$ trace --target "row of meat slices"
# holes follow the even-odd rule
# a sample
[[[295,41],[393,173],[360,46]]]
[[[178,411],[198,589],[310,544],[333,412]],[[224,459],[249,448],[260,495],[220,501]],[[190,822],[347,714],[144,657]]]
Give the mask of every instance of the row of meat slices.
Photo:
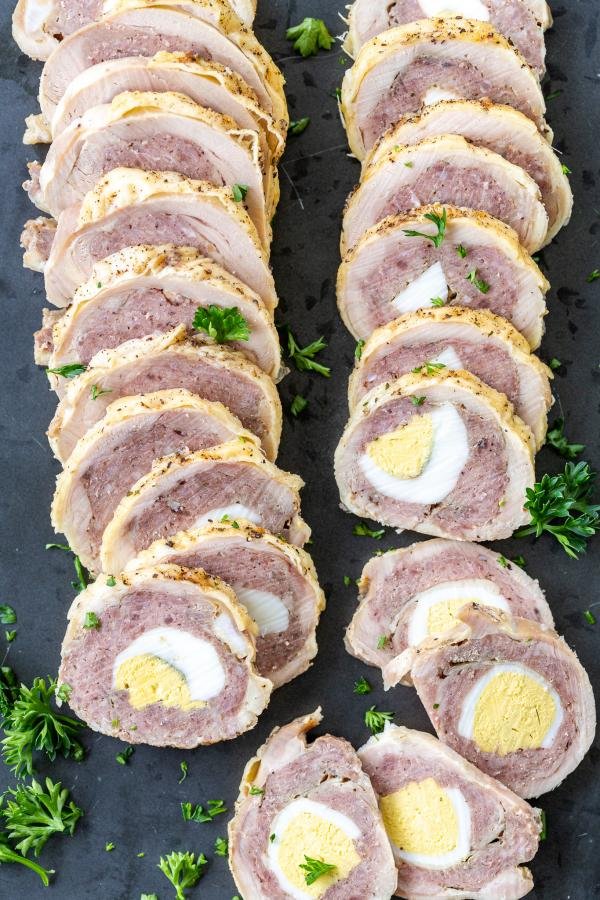
[[[356,2],[350,9],[347,48],[357,58],[345,75],[340,105],[352,152],[362,163],[361,181],[346,203],[341,240],[342,261],[337,278],[338,305],[345,323],[360,343],[350,387],[350,418],[336,453],[336,477],[343,505],[351,512],[402,530],[408,528],[437,536],[479,541],[506,538],[529,518],[523,507],[526,489],[534,484],[534,453],[544,444],[551,402],[550,372],[532,352],[541,342],[548,284],[531,255],[550,241],[569,220],[573,199],[564,168],[551,145],[539,75],[543,72],[543,28],[550,23],[543,4],[472,0],[441,5],[423,0],[385,4]]]
[[[280,344],[272,316],[278,301],[269,262],[271,223],[279,197],[277,164],[286,143],[288,117],[281,74],[249,29],[255,10],[254,0],[193,0],[97,2],[19,0],[14,19],[15,36],[22,49],[45,62],[40,85],[41,115],[29,117],[25,143],[51,143],[43,164],[31,163],[26,191],[45,216],[28,223],[23,236],[24,264],[43,273],[49,308],[35,339],[36,362],[44,366],[60,401],[47,436],[61,466],[52,507],[52,524],[96,580],[72,603],[59,676],[70,685],[72,709],[93,728],[128,741],[189,748],[235,737],[255,724],[274,689],[303,673],[316,654],[316,627],[325,602],[311,559],[302,548],[311,533],[300,514],[301,479],[276,467],[283,411],[275,385],[282,373]],[[244,325],[223,336],[196,327],[196,318],[216,312],[242,318]]]

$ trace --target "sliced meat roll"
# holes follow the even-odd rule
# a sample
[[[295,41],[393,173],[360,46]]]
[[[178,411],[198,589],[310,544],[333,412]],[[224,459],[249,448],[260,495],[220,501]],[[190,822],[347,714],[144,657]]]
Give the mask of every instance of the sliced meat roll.
[[[533,349],[539,346],[543,332],[543,321],[546,311],[544,296],[550,286],[537,266],[523,249],[514,230],[484,213],[447,207],[423,207],[406,215],[389,217],[367,231],[352,250],[345,255],[338,274],[337,287],[338,307],[346,325],[356,338],[366,340],[374,329],[406,313],[432,305],[432,301],[476,309],[488,309],[510,321],[525,337]],[[442,241],[433,241],[439,230],[429,216],[446,221]]]
[[[351,56],[356,56],[363,44],[386,30],[432,16],[464,16],[490,23],[496,31],[508,38],[521,53],[528,64],[541,76],[545,70],[545,45],[543,31],[551,25],[550,10],[545,0],[391,0],[355,0],[349,10],[347,34],[344,47]]]
[[[538,184],[549,221],[549,226],[546,241],[550,241],[570,218],[573,202],[569,181],[555,152],[530,119],[511,107],[491,103],[485,100],[446,100],[425,108],[420,115],[405,118],[384,135],[365,160],[365,165],[370,165],[386,156],[396,145],[414,145],[427,138],[449,134],[459,134],[473,144],[493,151],[524,170]]]
[[[416,649],[409,649],[397,660],[396,677],[409,670],[420,698],[440,738],[484,772],[496,778],[523,797],[536,797],[556,787],[578,766],[592,743],[595,730],[595,703],[588,676],[575,654],[553,630],[526,619],[511,620],[499,613],[473,606],[458,612],[463,623],[444,640],[424,642]]]
[[[372,737],[357,753],[379,799],[380,808],[398,867],[398,896],[412,900],[489,900],[495,898],[518,900],[534,888],[531,872],[522,865],[531,860],[537,851],[542,829],[541,814],[499,782],[483,773],[429,734],[388,724],[383,734]]]
[[[271,379],[239,353],[221,346],[203,345],[187,338],[185,328],[181,327],[163,335],[130,341],[113,350],[101,352],[94,356],[85,372],[74,379],[70,379],[48,431],[51,446],[57,459],[64,464],[80,438],[102,418],[108,405],[124,397],[168,389],[183,388],[207,400],[222,403],[253,433],[260,439],[263,451],[270,460],[275,459],[279,444],[282,416],[279,395]]]
[[[177,452],[201,450],[235,439],[251,442],[256,440],[224,406],[204,400],[183,389],[173,389],[116,400],[108,406],[104,417],[78,441],[63,471],[58,477],[52,508],[52,522],[56,530],[66,535],[69,545],[86,567],[96,572],[100,570],[99,553],[104,532],[122,498],[152,467],[154,461]]]
[[[519,417],[532,429],[538,449],[544,443],[547,426],[547,414],[552,402],[549,379],[553,374],[530,350],[526,340],[506,320],[485,310],[441,306],[409,313],[376,330],[367,341],[357,362],[349,384],[350,412],[354,410],[368,390],[406,374],[430,361],[443,364],[447,371],[466,370],[497,391],[507,396]]]
[[[141,478],[121,501],[104,534],[101,553],[103,571],[121,571],[130,559],[159,539],[172,536],[182,530],[189,530],[227,517],[234,519],[241,518],[283,537],[299,547],[305,544],[310,535],[310,530],[299,516],[300,503],[299,492],[303,484],[302,478],[279,469],[268,461],[251,441],[233,440],[212,450],[175,454],[156,461],[148,475]]]
[[[90,108],[111,102],[117,95],[126,91],[172,91],[184,94],[201,106],[211,109],[234,120],[240,128],[257,132],[265,161],[276,163],[284,149],[287,131],[287,119],[276,121],[261,106],[255,93],[238,74],[217,63],[184,53],[161,51],[151,57],[127,57],[100,63],[84,70],[70,83],[55,112],[52,122],[46,122],[41,115],[27,118],[28,128],[24,139],[25,143],[49,142],[59,136],[75,119],[79,118]]]
[[[168,539],[157,541],[126,567],[132,570],[168,563],[191,568],[200,568],[220,578],[232,587],[238,600],[256,623],[258,630],[256,641],[256,667],[260,674],[270,679],[276,688],[305,672],[317,652],[316,629],[325,601],[311,558],[307,553],[258,527],[235,518],[224,522],[209,524],[192,531],[182,532]]]
[[[119,576],[102,576],[77,597],[69,612],[69,624],[63,643],[59,682],[70,685],[70,706],[92,729],[133,743],[190,748],[231,739],[253,727],[269,700],[272,684],[255,670],[255,626],[227,584],[203,572],[170,565]]]
[[[335,454],[335,471],[342,504],[349,511],[399,529],[409,529],[437,536],[479,541],[505,538],[528,520],[523,505],[526,489],[534,484],[533,437],[527,426],[513,414],[512,403],[467,372],[449,373],[428,362],[418,374],[410,374],[371,391],[351,416]]]
[[[31,199],[39,208],[55,217],[72,204],[79,203],[103,175],[120,166],[152,171],[175,171],[187,177],[230,189],[237,183],[246,189],[244,201],[263,244],[268,247],[272,238],[270,224],[278,198],[277,172],[264,164],[256,131],[239,129],[234,120],[200,106],[182,94],[171,92],[129,92],[117,95],[111,103],[91,108],[79,119],[74,121],[52,144],[42,167],[37,163],[30,164],[31,180],[24,185]]]
[[[525,171],[492,151],[473,145],[457,134],[424,139],[414,146],[394,146],[364,170],[360,185],[349,198],[344,214],[341,248],[343,254],[354,246],[366,230],[388,216],[402,213],[430,203],[445,204],[485,211],[514,229],[524,247],[532,253],[547,242],[548,219],[538,186]]]
[[[39,100],[44,118],[50,122],[59,103],[69,86],[82,71],[98,63],[125,57],[138,56],[151,57],[160,51],[189,53],[224,65],[240,75],[256,94],[262,106],[277,120],[287,119],[287,107],[283,87],[283,76],[251,30],[242,27],[228,5],[220,0],[172,0],[160,5],[151,0],[128,0],[100,21],[89,24],[71,34],[58,45],[46,62],[41,76]]]
[[[363,570],[359,584],[360,604],[346,632],[346,647],[351,654],[382,669],[385,677],[387,664],[409,647],[417,647],[424,639],[443,637],[459,623],[457,612],[466,605],[476,601],[481,607],[497,609],[515,617],[530,619],[553,628],[552,614],[539,584],[514,563],[483,546],[467,542],[434,539],[418,543],[371,559]],[[411,683],[408,672],[403,682]]]
[[[384,829],[373,789],[354,750],[347,741],[326,734],[308,745],[305,734],[320,723],[322,713],[318,710],[274,731],[255,757],[246,766],[234,817],[229,824],[229,862],[238,890],[251,900],[280,900],[318,897],[328,900],[353,897],[363,900],[387,900],[395,890],[396,876],[391,848]],[[332,867],[312,883],[308,860],[320,860]]]
[[[93,264],[126,247],[145,244],[157,246],[167,244],[197,248],[257,293],[271,310],[278,303],[266,251],[259,238],[255,227],[242,204],[234,201],[231,188],[220,188],[173,173],[144,172],[138,169],[117,168],[103,177],[81,202],[64,210],[54,234],[50,253],[43,267],[48,299],[56,306],[68,305],[76,289],[90,277]],[[23,258],[25,264],[44,246],[39,234],[40,226],[34,223],[34,235],[30,236],[30,226],[26,225],[22,241],[29,255]]]
[[[53,320],[50,359],[50,368],[56,368],[75,361],[86,365],[99,350],[111,349],[130,339],[169,331],[183,323],[191,333],[196,309],[215,306],[225,309],[237,308],[246,321],[249,334],[247,339],[230,341],[230,346],[238,350],[272,377],[278,377],[281,363],[279,339],[270,312],[255,293],[211,260],[205,258],[195,249],[166,245],[129,247],[108,257],[93,267],[89,279],[74,292],[73,301],[62,316]],[[201,339],[208,339],[208,334],[199,331],[194,334]]]
[[[538,79],[509,41],[484,23],[458,17],[454,19],[424,19],[391,29],[371,40],[362,47],[353,66],[345,74],[341,96],[342,110],[352,151],[360,160],[383,133],[403,116],[417,113],[422,107],[442,99],[479,99],[485,97],[493,102],[510,105],[521,111],[543,129],[545,104]]]

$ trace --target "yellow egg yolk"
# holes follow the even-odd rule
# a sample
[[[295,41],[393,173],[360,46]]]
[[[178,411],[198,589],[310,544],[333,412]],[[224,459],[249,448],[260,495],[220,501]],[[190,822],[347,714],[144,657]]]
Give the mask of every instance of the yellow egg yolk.
[[[457,598],[435,604],[429,609],[427,623],[428,633],[432,635],[437,635],[445,633],[453,628],[460,623],[457,614],[466,604],[481,602],[476,598]]]
[[[149,654],[143,654],[123,660],[115,675],[115,687],[120,690],[129,690],[129,704],[137,710],[159,702],[168,707],[175,707],[185,710],[206,707],[206,701],[192,701],[186,679],[178,670],[159,657]]]
[[[412,479],[420,475],[428,461],[432,453],[434,432],[433,421],[429,414],[412,416],[408,423],[371,441],[366,448],[367,454],[376,465],[388,474],[401,479]]]
[[[326,819],[312,813],[302,812],[292,819],[278,839],[278,863],[285,876],[294,887],[311,897],[319,898],[333,884],[339,880],[345,879],[360,861],[352,839],[342,829]],[[307,885],[305,877],[306,872],[299,866],[305,862],[305,857],[323,861],[336,867],[333,871],[320,877],[311,885]]]
[[[395,846],[406,852],[429,856],[438,856],[452,851],[457,847],[459,838],[459,822],[452,802],[447,792],[432,778],[427,778],[422,781],[410,783],[396,792],[381,798],[380,806],[385,827],[390,839]]]
[[[516,672],[502,672],[492,678],[482,691],[475,708],[473,724],[473,740],[481,751],[495,753],[501,756],[524,749],[535,749],[540,747],[553,723],[557,711],[554,698],[538,681],[528,675]]]

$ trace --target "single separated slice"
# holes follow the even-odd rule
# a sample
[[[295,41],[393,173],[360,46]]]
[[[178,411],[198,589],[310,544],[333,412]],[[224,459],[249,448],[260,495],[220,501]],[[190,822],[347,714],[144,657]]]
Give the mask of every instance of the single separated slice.
[[[321,722],[321,712],[319,708],[312,714],[297,719],[282,728],[277,728],[246,766],[233,818],[229,824],[229,863],[238,889],[243,896],[255,900],[270,900],[274,898],[335,897],[388,900],[396,886],[396,875],[391,848],[385,832],[373,789],[354,750],[347,741],[326,734],[307,745],[306,734]],[[311,861],[324,861],[330,866],[311,886],[308,877]]]
[[[225,521],[205,525],[195,530],[182,532],[172,537],[157,541],[127,565],[127,571],[168,563],[193,568],[201,568],[228,583],[257,625],[256,648],[256,667],[260,674],[269,678],[277,688],[307,670],[317,652],[316,629],[325,601],[312,560],[305,551],[258,527],[243,521],[225,517]]]
[[[372,39],[362,47],[353,66],[345,74],[342,86],[341,105],[352,152],[361,160],[383,133],[404,116],[418,113],[422,107],[441,99],[479,99],[485,97],[493,102],[512,106],[531,118],[540,129],[544,130],[545,103],[538,79],[514,47],[488,24],[465,18],[458,17],[451,19],[424,19],[391,29]]]
[[[593,741],[596,721],[594,697],[588,676],[575,654],[554,630],[529,620],[508,618],[500,612],[471,605],[458,613],[461,624],[444,639],[426,641],[417,648],[410,648],[387,667],[390,684],[409,671],[420,698],[440,738],[485,773],[499,780],[522,797],[536,797],[558,786],[580,763]]]
[[[459,135],[446,134],[424,139],[411,146],[391,145],[390,149],[376,155],[363,172],[360,184],[349,197],[344,213],[341,247],[342,254],[354,247],[365,231],[390,215],[401,214],[427,204],[449,205],[484,211],[513,228],[525,248],[531,252],[537,250],[547,242],[548,220],[538,185],[525,171],[491,150],[471,144]]]
[[[476,601],[482,608],[490,607],[519,618],[529,619],[553,628],[552,614],[540,585],[515,563],[481,545],[451,540],[434,539],[424,541],[372,558],[363,569],[359,584],[360,603],[346,632],[346,648],[354,656],[380,668],[385,678],[387,664],[409,647],[416,647],[425,639],[444,637],[458,624],[457,613],[466,605]],[[402,683],[411,684],[410,673],[406,673]]]
[[[540,344],[546,311],[545,296],[550,286],[538,267],[522,247],[515,232],[503,223],[482,212],[447,206],[429,206],[398,216],[391,216],[366,231],[353,249],[346,254],[339,269],[337,283],[338,307],[346,325],[357,339],[366,340],[374,329],[395,319],[400,315],[443,302],[448,305],[490,310],[510,321],[534,349]],[[434,242],[443,224],[443,238]]]
[[[103,175],[120,166],[149,171],[173,171],[190,178],[233,189],[236,184],[244,186],[244,203],[265,247],[269,247],[272,235],[270,225],[278,198],[277,173],[262,158],[257,133],[252,130],[240,130],[233,119],[199,105],[184,95],[173,92],[128,91],[114,97],[110,103],[88,109],[81,118],[71,123],[52,144],[43,165],[30,164],[31,181],[25,184],[31,199],[39,208],[55,217],[67,207],[81,201]]]
[[[112,349],[131,339],[168,332],[181,324],[198,339],[209,340],[207,330],[194,331],[194,321],[197,309],[209,310],[212,306],[224,310],[236,310],[245,319],[247,335],[236,330],[230,337],[223,335],[231,347],[241,352],[273,378],[279,375],[281,360],[279,340],[271,315],[258,295],[224,269],[195,249],[168,244],[157,246],[128,246],[94,265],[88,280],[76,290],[71,304],[62,315],[51,314],[52,332],[49,342],[50,367],[54,369],[75,362],[86,364],[101,350]]]
[[[69,613],[69,624],[63,643],[59,682],[70,685],[70,706],[92,729],[134,743],[191,748],[233,738],[253,727],[268,703],[272,684],[255,670],[255,626],[226,583],[199,570],[184,569],[177,566],[162,566],[120,576],[101,576],[74,600]]]
[[[93,357],[85,372],[74,379],[70,379],[48,431],[51,447],[58,460],[64,465],[79,439],[102,418],[108,405],[121,398],[161,390],[183,388],[207,400],[222,403],[242,422],[243,426],[258,437],[267,458],[274,461],[278,450],[282,420],[281,401],[272,379],[238,352],[222,346],[201,344],[187,337],[187,328],[181,326],[165,334],[129,341],[112,350],[100,352]]]
[[[530,429],[515,416],[511,402],[467,372],[447,372],[430,362],[418,373],[412,373],[370,391],[350,418],[335,454],[335,472],[342,504],[348,511],[396,528],[465,540],[493,540],[507,537],[528,519],[523,507],[527,488],[534,485],[533,451],[534,441]]]
[[[431,735],[388,724],[382,734],[374,736],[357,752],[379,798],[379,804],[398,868],[397,896],[413,900],[442,900],[447,897],[456,900],[518,900],[534,888],[531,872],[522,865],[534,858],[542,832],[541,811],[532,807],[499,782],[481,772]]]
[[[310,530],[299,515],[300,503],[299,492],[304,483],[300,477],[286,472],[269,463],[253,442],[238,439],[230,441],[211,450],[174,454],[158,460],[147,475],[141,478],[121,501],[104,533],[101,554],[103,571],[121,571],[132,557],[149,547],[155,540],[172,536],[182,530],[189,530],[227,517],[244,519],[274,533],[299,546],[304,545],[310,536]]]
[[[525,338],[504,319],[485,310],[441,306],[409,313],[375,330],[362,349],[349,382],[350,413],[356,408],[365,394],[378,385],[389,382],[422,366],[427,362],[441,363],[447,371],[466,370],[511,400],[517,414],[532,430],[538,448],[544,444],[547,426],[547,414],[552,402],[549,379],[553,374],[530,350]]]
[[[104,417],[79,440],[57,482],[52,508],[52,521],[56,530],[66,535],[69,545],[86,567],[96,572],[100,570],[99,555],[104,530],[111,520],[120,501],[140,478],[150,471],[155,460],[176,452],[201,450],[235,439],[251,442],[256,440],[224,406],[204,400],[182,389],[175,389],[116,400],[108,406]]]

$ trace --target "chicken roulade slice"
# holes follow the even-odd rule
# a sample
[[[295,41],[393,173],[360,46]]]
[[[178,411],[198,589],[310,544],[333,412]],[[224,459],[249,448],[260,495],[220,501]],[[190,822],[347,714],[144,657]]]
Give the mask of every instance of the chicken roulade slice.
[[[521,53],[528,64],[541,77],[545,71],[545,53],[544,30],[550,26],[552,20],[550,10],[545,0],[470,0],[391,0],[356,0],[349,9],[348,28],[344,48],[350,56],[355,57],[363,45],[372,38],[389,29],[432,16],[463,16],[490,23],[496,31],[505,36]]]
[[[509,619],[500,612],[472,605],[457,613],[461,623],[446,639],[425,641],[417,648],[410,648],[388,665],[389,684],[409,672],[430,719],[441,739],[482,771],[499,780],[522,797],[536,797],[558,786],[580,763],[593,741],[596,721],[594,698],[588,675],[575,654],[552,629],[526,619]]]
[[[453,900],[520,900],[534,887],[531,872],[524,865],[536,855],[542,829],[541,811],[532,807],[498,781],[484,774],[434,737],[426,733],[388,724],[382,734],[374,736],[357,753],[379,799],[380,808],[398,868],[397,896],[413,900],[442,900],[447,897]]]
[[[239,351],[273,378],[278,376],[281,364],[280,344],[271,313],[255,293],[211,260],[204,258],[196,249],[167,245],[155,247],[142,246],[128,247],[95,264],[88,280],[76,290],[71,304],[62,315],[51,315],[50,368],[55,369],[74,363],[87,365],[95,354],[102,350],[115,348],[128,340],[170,331],[181,323],[199,339],[210,339],[205,330],[194,331],[195,314],[199,308],[233,310],[245,320],[244,333],[238,328],[217,337]]]
[[[156,460],[177,452],[201,450],[235,440],[252,442],[256,440],[224,406],[200,398],[183,389],[172,389],[116,400],[107,407],[105,416],[78,441],[63,471],[58,477],[52,508],[52,520],[55,530],[65,534],[73,551],[87,568],[95,572],[100,571],[99,554],[104,530],[111,520],[120,501],[139,480],[150,471]]]
[[[362,47],[353,66],[344,75],[341,97],[342,111],[352,151],[360,160],[383,133],[404,116],[417,114],[423,107],[443,99],[488,99],[493,102],[512,106],[525,114],[544,130],[545,103],[538,79],[509,41],[485,23],[463,18],[447,19],[424,19],[391,29],[372,39]]]
[[[283,471],[267,461],[253,441],[234,440],[210,450],[174,454],[158,460],[147,475],[143,476],[120,502],[112,519],[105,530],[101,550],[102,567],[104,571],[121,571],[130,559],[159,539],[171,537],[183,530],[190,530],[227,517],[231,520],[243,519],[275,534],[298,546],[304,546],[310,535],[310,530],[299,514],[300,504],[299,492],[303,485],[301,477]]]
[[[59,682],[70,686],[69,705],[90,728],[128,742],[189,749],[233,738],[253,727],[269,701],[272,684],[255,670],[255,625],[228,585],[205,572],[173,566],[162,566],[120,576],[101,576],[75,599],[69,612],[69,623],[63,643]]]
[[[408,648],[418,646],[424,639],[444,637],[458,623],[457,612],[466,605],[476,601],[481,607],[496,609],[515,617],[533,620],[550,627],[554,625],[550,608],[538,583],[513,562],[482,546],[468,542],[434,539],[421,542],[371,559],[363,570],[359,584],[360,603],[346,632],[346,647],[351,654],[371,665],[381,668],[385,677],[387,665]],[[404,682],[410,683],[410,673],[405,673]]]
[[[475,309],[488,309],[511,322],[525,337],[533,349],[539,346],[543,332],[543,320],[546,313],[545,295],[550,286],[538,267],[523,249],[514,230],[483,212],[429,206],[401,216],[389,217],[367,231],[352,250],[347,253],[340,267],[337,282],[338,307],[347,327],[357,339],[366,340],[374,330],[403,314],[444,302],[446,307],[455,305]]]
[[[122,0],[18,0],[13,16],[13,38],[23,53],[37,60],[46,60],[56,48],[61,40],[86,25],[99,20],[103,16],[119,8],[133,5]],[[244,25],[251,26],[254,20],[256,9],[256,0],[229,0],[229,5]],[[188,0],[179,4],[192,14],[197,10],[195,0]],[[207,5],[202,4],[198,15],[208,14],[201,8]],[[178,0],[170,0],[169,5],[174,5]]]
[[[466,370],[497,391],[507,396],[513,405],[517,414],[532,430],[538,449],[544,444],[547,426],[547,414],[552,402],[549,379],[553,373],[530,350],[526,339],[504,319],[485,310],[441,306],[409,313],[375,330],[364,346],[349,383],[349,406],[352,413],[365,394],[378,385],[389,382],[422,366],[428,361],[442,364],[447,371]]]
[[[388,216],[402,213],[432,203],[482,210],[513,228],[525,249],[533,252],[547,243],[548,216],[543,205],[538,185],[525,171],[493,151],[473,145],[460,136],[451,134],[425,139],[412,146],[394,145],[365,168],[360,184],[349,197],[344,214],[341,247],[342,255],[353,247],[367,230]]]
[[[448,373],[439,364],[428,362],[417,372],[371,390],[350,418],[335,454],[335,471],[343,509],[398,529],[408,529],[437,536],[480,541],[506,538],[529,519],[523,507],[526,489],[534,484],[533,452],[534,440],[530,429],[515,416],[511,402],[467,372]]]
[[[550,241],[569,220],[574,202],[568,179],[557,155],[550,144],[540,133],[533,122],[521,113],[509,106],[494,104],[484,100],[444,100],[425,108],[421,114],[403,120],[385,134],[365,159],[365,167],[383,158],[398,145],[414,145],[425,139],[446,134],[458,134],[474,144],[492,151],[524,170],[538,185],[549,220],[549,226],[546,241]]]
[[[275,164],[283,153],[287,132],[287,119],[276,121],[260,105],[255,93],[238,74],[217,63],[183,53],[160,51],[152,57],[127,57],[100,63],[81,72],[68,87],[55,112],[52,122],[46,122],[41,115],[28,117],[24,143],[48,143],[56,138],[76,119],[80,118],[90,108],[111,102],[117,95],[127,91],[171,91],[185,95],[198,104],[233,119],[240,129],[254,130],[257,134],[265,161]]]
[[[98,21],[78,29],[59,44],[47,60],[41,76],[39,97],[42,114],[47,122],[51,122],[55,111],[64,94],[80,73],[91,66],[114,59],[133,56],[150,57],[161,51],[186,53],[219,63],[240,75],[255,93],[261,105],[277,121],[287,119],[287,106],[283,88],[283,76],[269,55],[250,29],[242,28],[238,19],[224,0],[170,0],[160,4],[152,0],[123,0],[115,4],[115,10]]]
[[[24,264],[44,272],[47,297],[55,306],[66,306],[71,300],[75,290],[89,278],[95,263],[124,248],[144,244],[158,246],[168,244],[196,248],[256,292],[270,310],[278,304],[266,250],[243,204],[234,200],[231,188],[221,188],[170,172],[146,172],[138,169],[116,168],[103,177],[81,202],[63,210],[56,227],[51,224],[52,241],[49,255],[45,261],[42,255],[49,243],[39,222],[27,223],[22,238],[25,249]]]
[[[363,900],[388,900],[395,890],[397,879],[392,851],[384,829],[375,794],[354,750],[346,740],[324,734],[308,745],[305,735],[322,721],[319,709],[275,730],[246,766],[233,819],[229,822],[229,862],[238,889],[243,896],[257,900],[274,900],[353,897]],[[326,871],[312,882],[310,861],[327,863]]]
[[[129,92],[115,96],[111,103],[91,108],[80,119],[76,120],[53,142],[43,165],[32,162],[29,166],[31,179],[24,186],[33,202],[42,210],[56,217],[66,208],[81,201],[103,175],[115,168],[126,167],[150,171],[173,171],[192,179],[231,189],[243,184],[245,205],[264,246],[269,247],[272,237],[270,224],[278,199],[277,172],[264,164],[256,131],[239,129],[234,120],[200,106],[184,95],[171,92]]]
[[[209,524],[192,531],[182,532],[168,539],[158,541],[127,565],[127,570],[171,563],[190,568],[200,568],[220,578],[232,587],[238,600],[257,624],[256,651],[256,667],[260,674],[270,679],[275,688],[285,684],[307,670],[317,652],[316,629],[325,601],[312,560],[305,551],[258,527],[235,518],[224,522]]]
[[[64,465],[80,438],[102,418],[108,405],[124,397],[170,389],[183,388],[209,401],[222,403],[242,422],[243,426],[259,438],[264,454],[272,461],[276,457],[281,433],[282,415],[280,398],[271,378],[239,353],[222,346],[200,344],[188,338],[184,326],[165,334],[126,342],[114,350],[102,351],[94,356],[85,372],[74,379],[70,379],[48,431],[51,447],[58,460]]]

